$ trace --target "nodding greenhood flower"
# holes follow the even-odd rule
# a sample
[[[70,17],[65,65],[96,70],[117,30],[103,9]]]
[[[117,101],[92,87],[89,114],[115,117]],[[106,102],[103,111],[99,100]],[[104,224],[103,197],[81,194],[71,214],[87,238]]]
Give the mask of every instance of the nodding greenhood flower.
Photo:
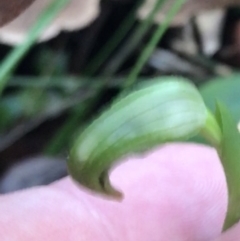
[[[0,7],[0,42],[6,43],[12,45],[16,44],[21,43],[30,29],[34,24],[39,16],[42,12],[53,0],[1,0]],[[46,30],[44,31],[39,40],[41,41],[46,40],[55,36],[62,30],[70,31],[76,29],[81,29],[89,24],[98,16],[99,12],[99,0],[70,0],[66,7],[62,10],[58,16]]]
[[[140,154],[164,143],[188,139],[193,136],[199,134],[211,143],[216,149],[220,158],[226,177],[228,189],[228,208],[223,229],[226,230],[240,220],[240,190],[239,186],[240,180],[240,136],[236,124],[227,108],[219,102],[217,102],[215,115],[209,111],[196,87],[186,80],[178,77],[167,77],[156,79],[144,85],[122,98],[117,99],[109,108],[86,128],[77,139],[75,144],[72,149],[68,162],[68,170],[73,179],[78,183],[95,192],[119,199],[122,199],[122,193],[115,189],[111,184],[108,173],[110,169],[116,165],[123,157],[132,154]]]

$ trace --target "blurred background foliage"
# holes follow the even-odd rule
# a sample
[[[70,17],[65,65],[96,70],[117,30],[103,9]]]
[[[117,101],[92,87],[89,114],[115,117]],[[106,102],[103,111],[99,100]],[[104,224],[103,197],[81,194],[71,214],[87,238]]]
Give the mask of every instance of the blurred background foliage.
[[[35,37],[28,41],[23,52],[19,51],[14,61],[15,66],[3,71],[6,60],[13,52],[14,48],[5,44],[0,44],[0,56],[2,63],[0,67],[0,81],[4,90],[1,96],[0,107],[0,172],[1,176],[0,191],[5,192],[33,185],[45,184],[67,174],[59,163],[67,159],[69,150],[76,135],[107,105],[122,91],[128,88],[134,88],[134,84],[156,77],[167,75],[175,75],[187,77],[197,85],[210,109],[214,110],[215,100],[219,99],[227,105],[233,114],[237,123],[240,119],[240,8],[224,8],[225,14],[223,20],[219,26],[221,32],[211,37],[207,26],[200,26],[197,16],[192,16],[186,24],[179,26],[171,26],[170,21],[174,11],[167,14],[167,21],[157,24],[153,20],[154,15],[161,8],[160,4],[144,22],[136,18],[136,10],[143,1],[127,0],[123,1],[103,0],[101,4],[100,14],[95,21],[83,29],[70,32],[62,32],[54,38],[46,42],[34,44],[39,32],[35,31]],[[48,157],[53,157],[55,165],[51,166],[38,167],[38,173],[28,176],[29,170],[35,171],[34,166]],[[59,168],[59,176],[54,172],[53,177],[42,179],[38,182],[33,178],[46,175],[46,170]],[[209,41],[218,42],[220,46],[211,54],[205,51]],[[17,182],[16,187],[6,188],[6,180],[10,175],[12,182]],[[42,28],[46,22],[40,22],[37,27]],[[11,168],[16,168],[19,172],[10,173]],[[175,7],[180,7],[183,1],[179,0]],[[23,178],[27,179],[25,183],[21,182]]]

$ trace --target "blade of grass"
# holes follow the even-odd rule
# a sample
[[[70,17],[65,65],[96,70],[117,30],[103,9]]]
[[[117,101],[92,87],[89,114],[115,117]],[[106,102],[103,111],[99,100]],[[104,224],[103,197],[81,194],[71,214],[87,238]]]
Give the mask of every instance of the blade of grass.
[[[146,47],[141,54],[141,55],[131,72],[125,83],[125,88],[126,88],[132,85],[136,80],[140,72],[144,65],[147,61],[156,47],[163,35],[166,31],[169,25],[173,19],[174,17],[181,8],[182,6],[186,1],[187,0],[178,0],[173,3],[173,4],[171,8],[165,18],[163,22],[157,29],[152,37]]]
[[[158,12],[159,12],[166,0],[157,0],[152,10],[149,14],[147,18],[146,18],[141,22],[139,24],[135,31],[132,33],[130,37],[126,42],[120,49],[114,58],[110,61],[111,63],[104,69],[103,74],[107,76],[111,76],[115,74],[125,61],[131,54],[135,49],[136,47],[140,42],[151,26],[153,22],[154,18]]]
[[[37,76],[31,77],[27,76],[21,77],[23,76],[14,76],[14,77],[10,79],[7,86],[9,87],[26,88],[41,88],[46,87],[47,89],[50,88],[58,89],[71,93],[78,91],[80,89],[94,90],[95,91],[99,89],[99,83],[101,83],[105,80],[104,77],[98,76],[100,77],[93,78],[87,77],[65,76],[55,77],[57,76],[50,77],[50,82],[48,76]],[[105,87],[110,88],[121,88],[123,87],[125,78],[123,77],[114,77],[114,79],[113,79],[107,83]],[[147,79],[145,78],[140,78],[139,81],[143,81]]]
[[[113,35],[110,39],[94,58],[88,66],[85,71],[86,75],[94,75],[96,72],[100,67],[107,59],[110,55],[117,47],[127,34],[133,26],[136,20],[135,13],[137,9],[141,6],[144,0],[138,0],[133,9],[123,21],[121,24],[119,28]]]
[[[42,14],[33,27],[29,32],[27,37],[25,41],[21,44],[13,49],[11,53],[6,57],[0,66],[0,95],[1,95],[5,87],[10,76],[16,67],[19,62],[25,55],[34,44],[37,40],[43,31],[51,22],[64,7],[68,2],[70,0],[56,0],[50,4]]]

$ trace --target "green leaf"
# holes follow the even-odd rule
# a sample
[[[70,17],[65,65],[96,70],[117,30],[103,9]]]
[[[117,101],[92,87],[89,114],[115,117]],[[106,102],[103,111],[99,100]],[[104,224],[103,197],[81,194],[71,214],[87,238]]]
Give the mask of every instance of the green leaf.
[[[235,121],[239,121],[240,119],[240,74],[236,74],[231,76],[222,78],[218,78],[211,80],[210,80],[205,84],[200,87],[200,92],[202,96],[207,107],[214,112],[215,108],[216,100],[221,101],[227,107],[229,111],[232,115]]]
[[[229,111],[232,115],[233,119],[238,122],[240,119],[240,74],[235,74],[227,77],[215,78],[207,82],[200,87],[199,90],[202,96],[207,107],[213,112],[215,112],[216,104],[217,100],[222,102],[227,107]],[[209,144],[206,140],[200,136],[197,136],[190,139],[189,142],[194,142],[206,144]]]
[[[217,103],[216,118],[220,127],[222,131],[222,140],[218,148],[218,153],[222,163],[225,173],[227,182],[228,190],[228,197],[229,199],[227,215],[225,220],[224,229],[225,230],[232,226],[240,220],[240,134],[237,129],[237,125],[232,116],[229,110],[223,104]]]

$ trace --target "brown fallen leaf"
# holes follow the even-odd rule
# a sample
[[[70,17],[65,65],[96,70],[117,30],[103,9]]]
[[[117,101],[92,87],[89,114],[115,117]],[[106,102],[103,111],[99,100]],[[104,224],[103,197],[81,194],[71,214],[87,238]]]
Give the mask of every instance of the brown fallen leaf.
[[[174,19],[172,23],[174,25],[182,25],[186,23],[189,19],[189,18],[202,12],[205,10],[217,9],[224,8],[229,6],[240,5],[240,0],[187,0],[180,11]],[[141,20],[142,19],[146,18],[154,6],[157,0],[146,0],[145,2],[138,12],[138,16]],[[155,22],[160,23],[164,19],[165,15],[165,14],[170,8],[175,0],[167,0],[162,9],[156,16],[155,18]]]
[[[18,16],[36,0],[0,0],[0,26],[2,26],[7,23],[9,22]]]
[[[45,30],[40,39],[40,41],[46,40],[57,35],[61,30],[65,30],[70,31],[75,29],[79,29],[84,27],[91,23],[99,14],[99,0],[69,0],[69,4],[62,10],[58,16],[46,30]],[[23,11],[12,21],[6,24],[0,28],[0,42],[2,42],[13,45],[22,42],[30,29],[34,24],[39,16],[42,12],[53,0],[33,0],[33,3],[27,8]],[[17,1],[21,1],[19,0],[12,0],[9,2]],[[31,0],[24,0],[29,1]]]

